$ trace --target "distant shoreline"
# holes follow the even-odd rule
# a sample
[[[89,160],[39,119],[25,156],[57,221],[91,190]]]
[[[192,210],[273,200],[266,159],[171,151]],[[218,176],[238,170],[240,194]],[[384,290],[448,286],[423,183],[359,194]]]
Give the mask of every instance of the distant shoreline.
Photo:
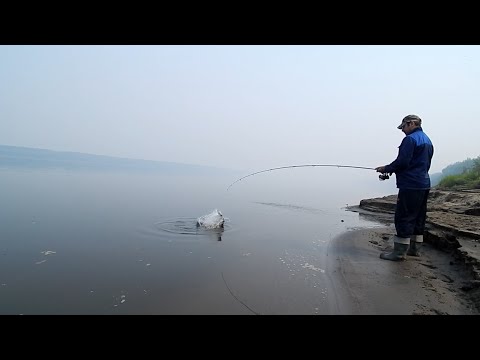
[[[53,169],[76,170],[109,171],[113,171],[144,172],[181,175],[216,174],[239,173],[238,170],[227,169],[210,166],[148,160],[124,158],[75,152],[65,152],[33,148],[0,145],[0,168]]]

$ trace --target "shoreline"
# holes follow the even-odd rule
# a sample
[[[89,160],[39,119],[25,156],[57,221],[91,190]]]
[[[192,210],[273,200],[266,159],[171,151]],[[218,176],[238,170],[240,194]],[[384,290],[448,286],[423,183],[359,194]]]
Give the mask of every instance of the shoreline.
[[[328,269],[330,285],[335,295],[332,303],[337,303],[337,312],[351,315],[479,315],[480,303],[467,290],[469,273],[461,263],[452,259],[451,255],[436,248],[430,244],[423,244],[421,257],[408,257],[407,261],[397,262],[386,261],[379,258],[381,252],[392,247],[392,226],[349,230],[333,239],[330,249]]]
[[[445,273],[449,279],[454,279],[446,291],[457,294],[473,304],[478,312],[480,311],[480,220],[480,190],[460,191],[451,191],[432,189],[429,198],[427,210],[427,219],[421,258],[407,257],[407,261],[400,263],[413,262],[422,263],[422,258],[435,264],[435,271],[427,275],[421,272],[423,277],[445,278]],[[350,234],[345,234],[345,238],[358,237],[363,241],[377,248],[378,253],[393,246],[392,237],[395,232],[393,223],[397,194],[383,197],[362,200],[358,206],[351,206],[347,209],[385,226],[384,230],[385,234],[379,237],[377,229],[363,230],[369,234],[355,231]],[[339,241],[344,241],[340,235]],[[429,267],[426,262],[423,267]]]

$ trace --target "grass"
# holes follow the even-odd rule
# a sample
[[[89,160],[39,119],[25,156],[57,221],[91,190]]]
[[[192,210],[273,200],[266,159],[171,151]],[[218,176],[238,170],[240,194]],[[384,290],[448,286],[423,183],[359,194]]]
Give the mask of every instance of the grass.
[[[475,160],[475,165],[470,169],[466,171],[461,174],[455,175],[449,175],[443,178],[436,187],[442,188],[455,189],[459,188],[464,189],[480,189],[480,157]]]

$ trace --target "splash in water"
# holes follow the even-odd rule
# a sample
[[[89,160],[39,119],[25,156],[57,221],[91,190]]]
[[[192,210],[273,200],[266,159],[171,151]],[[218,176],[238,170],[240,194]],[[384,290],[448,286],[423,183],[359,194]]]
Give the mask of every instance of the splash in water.
[[[197,227],[203,227],[208,229],[212,229],[223,228],[225,220],[224,217],[221,212],[216,209],[214,211],[209,214],[202,216],[197,219]]]

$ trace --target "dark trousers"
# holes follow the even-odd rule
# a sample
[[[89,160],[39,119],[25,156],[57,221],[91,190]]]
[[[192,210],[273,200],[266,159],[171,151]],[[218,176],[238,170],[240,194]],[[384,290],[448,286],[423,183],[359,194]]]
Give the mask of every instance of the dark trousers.
[[[413,235],[423,235],[425,226],[427,206],[427,201],[429,193],[429,190],[421,190],[399,189],[395,214],[395,226],[398,237],[408,238]]]

